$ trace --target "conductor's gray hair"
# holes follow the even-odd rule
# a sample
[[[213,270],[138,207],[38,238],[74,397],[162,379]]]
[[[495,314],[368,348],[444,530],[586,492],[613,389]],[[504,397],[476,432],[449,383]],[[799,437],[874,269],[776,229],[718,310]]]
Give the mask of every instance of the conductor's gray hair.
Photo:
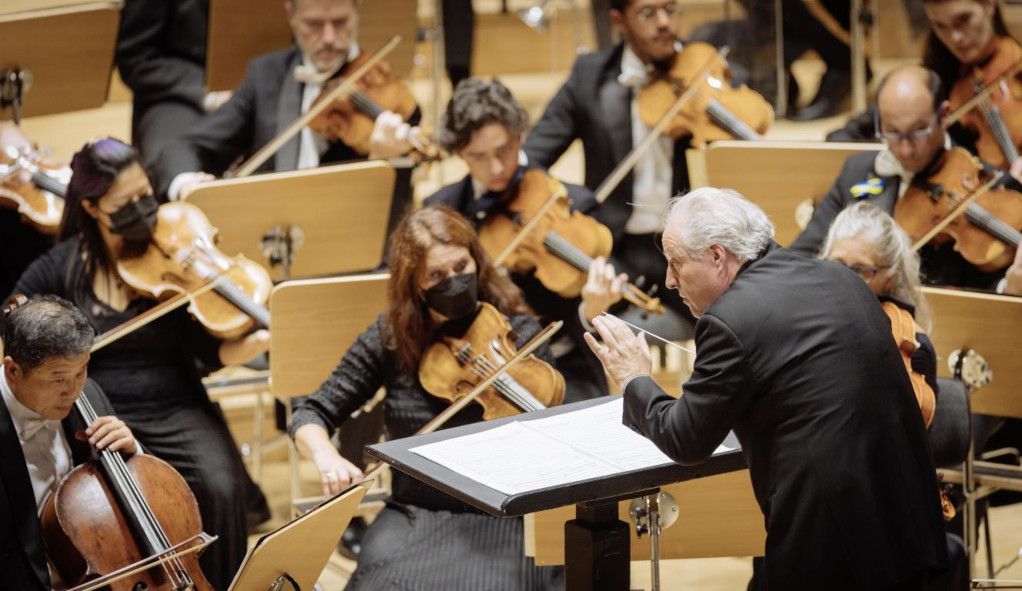
[[[774,226],[763,210],[734,190],[709,187],[703,187],[670,200],[665,226],[678,223],[679,239],[691,258],[701,258],[709,247],[715,244],[730,252],[742,263],[754,259],[768,246],[774,235]]]

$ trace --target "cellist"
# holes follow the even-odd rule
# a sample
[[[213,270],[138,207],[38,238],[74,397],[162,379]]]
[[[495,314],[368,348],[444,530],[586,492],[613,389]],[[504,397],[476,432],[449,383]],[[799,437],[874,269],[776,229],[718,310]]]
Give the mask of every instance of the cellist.
[[[459,84],[446,108],[437,139],[444,149],[460,158],[468,167],[469,172],[463,179],[442,188],[424,201],[425,205],[439,204],[457,210],[478,228],[484,227],[491,218],[503,214],[516,196],[528,167],[522,163],[521,147],[528,125],[528,114],[501,81],[470,78]],[[624,280],[606,260],[596,260],[590,270],[590,276],[579,297],[565,298],[548,289],[532,274],[512,273],[512,278],[522,291],[530,307],[545,320],[565,320],[564,335],[554,345],[558,369],[564,374],[567,384],[566,398],[568,402],[607,394],[607,386],[602,368],[582,340],[583,327],[582,316],[587,322],[621,299],[620,290],[613,288]],[[591,192],[585,187],[564,183],[572,209],[590,215],[595,213],[596,205]]]
[[[75,466],[91,458],[93,447],[130,454],[142,453],[128,425],[113,415],[113,410],[102,389],[86,377],[94,331],[87,318],[69,302],[55,296],[41,296],[30,299],[10,312],[3,330],[4,357],[0,369],[0,390],[3,400],[0,410],[0,521],[0,555],[5,556],[3,580],[5,588],[28,590],[50,590],[60,583],[49,570],[38,515],[64,476]],[[71,411],[78,396],[86,396],[101,416],[88,427]]]

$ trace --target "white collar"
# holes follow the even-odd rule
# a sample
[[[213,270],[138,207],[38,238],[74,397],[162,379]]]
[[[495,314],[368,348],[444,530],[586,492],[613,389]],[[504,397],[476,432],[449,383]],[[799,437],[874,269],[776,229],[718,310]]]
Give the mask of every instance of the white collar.
[[[29,440],[39,430],[43,428],[58,429],[60,425],[60,420],[47,419],[38,413],[28,408],[18,401],[6,379],[2,364],[0,364],[0,392],[11,416],[16,431],[21,441]]]
[[[353,42],[345,59],[340,62],[337,66],[325,72],[320,72],[315,66],[312,61],[306,54],[302,53],[302,64],[295,67],[293,75],[297,81],[303,84],[309,84],[319,86],[331,78],[345,65],[358,57],[361,53],[360,47],[357,42]]]
[[[618,77],[618,82],[624,86],[631,88],[640,88],[645,85],[648,80],[650,66],[643,63],[627,42],[625,42],[621,60],[621,73]]]

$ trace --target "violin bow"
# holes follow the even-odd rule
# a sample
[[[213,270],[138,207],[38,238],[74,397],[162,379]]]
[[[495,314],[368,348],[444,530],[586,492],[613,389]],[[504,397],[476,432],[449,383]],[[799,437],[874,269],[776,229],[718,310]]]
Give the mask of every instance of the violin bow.
[[[421,435],[434,432],[442,426],[452,417],[473,401],[495,382],[501,375],[533,352],[558,332],[563,325],[563,321],[557,321],[551,323],[533,337],[502,365],[472,389],[469,393],[455,401],[414,434]],[[375,476],[386,464],[382,461],[370,466],[363,476],[363,482]]]
[[[312,106],[302,115],[272,140],[260,149],[241,165],[233,176],[236,178],[248,176],[271,157],[322,112],[332,105],[338,98],[353,91],[356,83],[401,42],[401,35],[395,35],[392,39],[322,99]]]
[[[598,187],[595,192],[596,203],[602,204],[634,167],[644,152],[660,137],[664,130],[689,100],[701,90],[701,86],[712,68],[717,64],[718,60],[723,61],[731,49],[725,46],[708,61],[693,79],[689,81],[688,86],[656,124],[646,135],[628,154]]]
[[[1000,183],[1006,174],[1004,171],[1000,171],[990,179],[959,202],[957,206],[946,216],[911,246],[913,251],[917,251],[924,246],[935,236],[942,231],[953,221],[966,211],[971,204],[979,197],[988,192]]]
[[[162,302],[150,309],[99,335],[95,339],[89,351],[93,353],[103,348],[179,308],[189,303],[193,297],[200,295],[215,288],[218,282],[218,278],[212,280],[189,292],[180,293]]]

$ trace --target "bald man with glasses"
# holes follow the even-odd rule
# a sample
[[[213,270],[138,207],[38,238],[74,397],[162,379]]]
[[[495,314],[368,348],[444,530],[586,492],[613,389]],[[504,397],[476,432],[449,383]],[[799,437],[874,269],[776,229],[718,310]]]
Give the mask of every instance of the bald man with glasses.
[[[891,71],[878,86],[875,121],[876,137],[884,144],[880,152],[865,152],[849,157],[832,187],[816,207],[808,225],[791,246],[791,250],[808,257],[816,256],[833,220],[844,208],[861,201],[869,202],[892,214],[899,200],[917,176],[928,177],[938,169],[942,155],[953,146],[953,141],[945,131],[945,121],[951,111],[939,78],[935,72],[919,66],[907,66]],[[985,272],[975,267],[954,250],[952,243],[937,246],[927,245],[920,250],[923,280],[927,283],[989,290],[1006,289],[1005,271]],[[1022,191],[1022,185],[1009,176],[1008,188]]]

